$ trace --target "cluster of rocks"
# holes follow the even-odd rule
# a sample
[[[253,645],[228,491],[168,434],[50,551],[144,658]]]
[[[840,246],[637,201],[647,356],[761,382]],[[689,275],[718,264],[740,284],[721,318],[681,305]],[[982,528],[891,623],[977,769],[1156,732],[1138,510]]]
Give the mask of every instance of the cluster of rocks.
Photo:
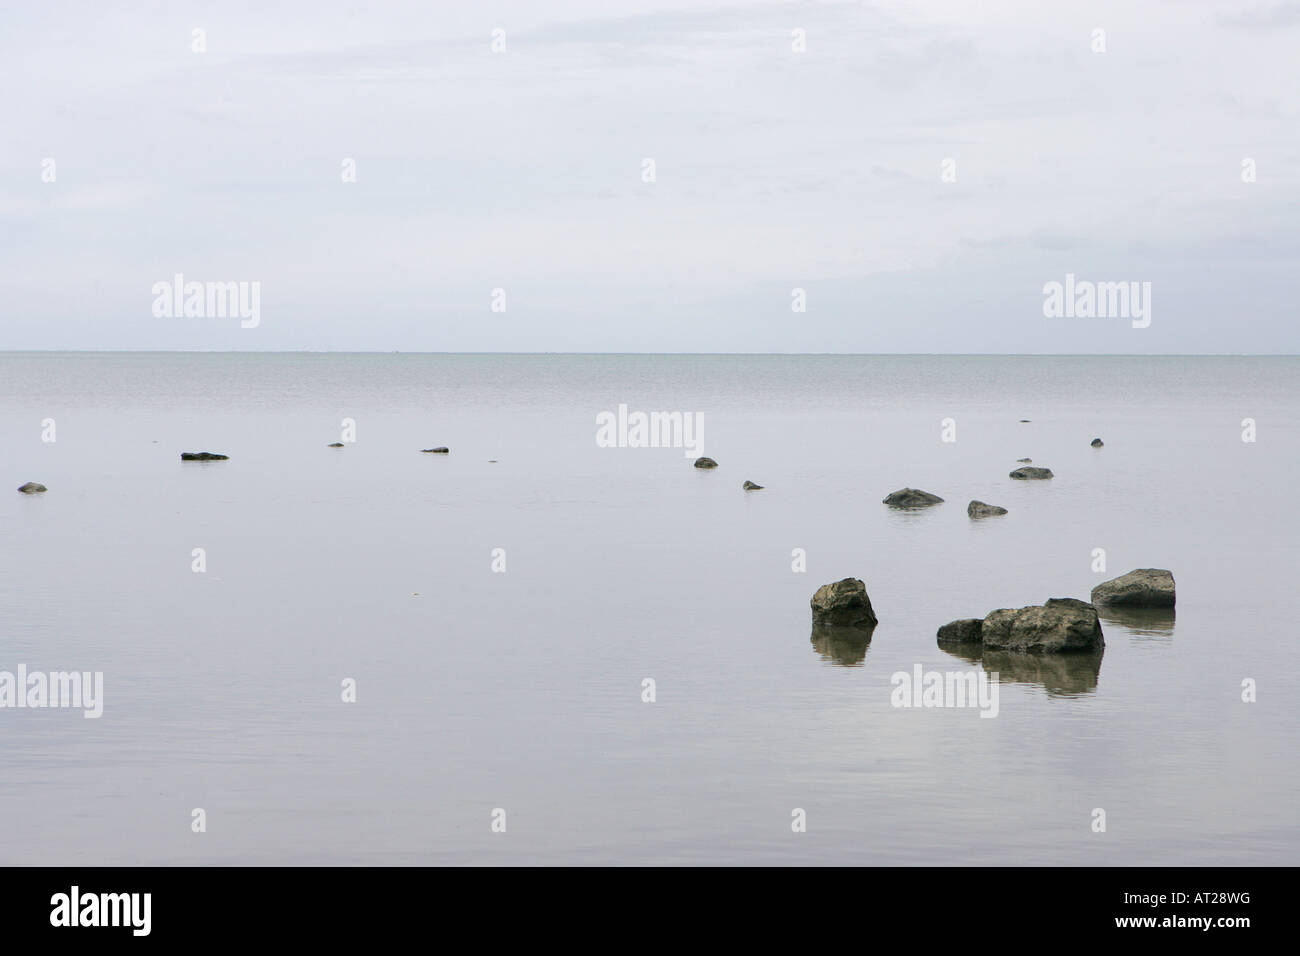
[[[1091,603],[1072,598],[1051,598],[1042,605],[993,610],[983,618],[960,619],[939,627],[936,640],[940,645],[977,646],[998,651],[1016,651],[1047,654],[1097,651],[1105,646],[1097,608],[1108,606],[1124,608],[1174,608],[1175,588],[1172,573],[1162,569],[1138,569],[1097,586],[1091,593]]]
[[[963,619],[946,624],[937,631],[938,644],[978,645],[995,650],[1040,653],[1064,653],[1080,651],[1093,651],[1104,647],[1104,640],[1096,608],[1087,602],[1072,598],[1051,598],[1043,604],[1015,609],[999,609],[991,612],[982,619]]]

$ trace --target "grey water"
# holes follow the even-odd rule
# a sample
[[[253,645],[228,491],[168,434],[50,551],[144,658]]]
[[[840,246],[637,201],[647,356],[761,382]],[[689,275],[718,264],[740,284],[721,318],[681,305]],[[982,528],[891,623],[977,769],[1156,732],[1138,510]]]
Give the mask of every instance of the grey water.
[[[103,716],[64,709],[0,709],[0,864],[1295,864],[1297,856],[1298,532],[1300,358],[1174,357],[0,353],[0,617],[0,670],[103,672]],[[1178,583],[1177,615],[1105,617],[1101,660],[1006,656],[982,664],[938,649],[934,631],[952,619],[1088,592],[1101,581],[1140,567],[1170,568]],[[700,414],[713,471],[693,469],[691,449],[598,446],[596,416],[619,408]],[[999,710],[893,707],[891,675],[923,669],[998,671]],[[808,600],[819,585],[848,576],[864,579],[881,623],[866,647],[812,641]],[[941,494],[946,503],[917,513],[888,509],[880,499],[905,485]],[[1014,482],[1007,474],[1025,456],[1055,472],[1052,481]],[[1006,516],[972,521],[965,513],[972,497],[1010,509]],[[181,451],[224,452],[228,462],[180,462]],[[50,489],[30,497],[11,490],[29,479]],[[357,439],[333,449],[348,418]]]

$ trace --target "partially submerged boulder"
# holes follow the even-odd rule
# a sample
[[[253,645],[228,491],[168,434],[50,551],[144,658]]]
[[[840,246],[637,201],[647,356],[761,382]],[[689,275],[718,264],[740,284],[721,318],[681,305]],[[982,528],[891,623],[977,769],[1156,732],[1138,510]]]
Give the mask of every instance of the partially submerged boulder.
[[[181,460],[186,461],[207,461],[228,460],[229,456],[222,454],[203,452],[195,453],[189,452],[181,453]]]
[[[1095,448],[1099,448],[1104,446],[1104,442],[1099,438],[1095,438],[1090,443],[1091,447]]]
[[[718,463],[713,459],[706,457],[700,457],[695,460],[693,467],[700,469],[712,469],[718,467]]]
[[[1137,569],[1095,587],[1091,594],[1093,604],[1134,608],[1174,608],[1176,599],[1174,579],[1170,571],[1162,569]]]
[[[882,502],[893,507],[906,508],[928,507],[945,501],[941,497],[918,489],[904,488],[890,494],[884,498]]]
[[[1032,462],[1032,458],[1022,458],[1017,460],[1017,463],[1024,464],[1028,464]]]
[[[421,453],[438,454],[449,454],[449,448],[445,446],[440,446],[438,447],[422,449]]]
[[[328,447],[335,448],[340,448],[344,447],[344,443],[340,442],[329,443]]]
[[[976,500],[972,500],[968,506],[968,516],[974,518],[1002,515],[1008,513],[1006,508],[992,505]]]
[[[984,648],[1039,653],[1059,653],[1095,650],[1105,646],[1096,608],[1087,602],[1071,598],[1052,598],[1043,605],[993,611],[984,618],[980,632]]]
[[[959,619],[939,628],[937,634],[937,643],[942,644],[980,644],[982,640],[982,619]]]
[[[761,490],[765,487],[748,480],[743,483],[743,490],[748,491],[757,490]]]
[[[1010,477],[1014,479],[1023,480],[1050,479],[1055,477],[1050,469],[1041,467],[1021,467],[1010,472]]]
[[[43,493],[47,491],[47,487],[39,483],[29,481],[18,487],[18,491],[25,494],[32,494]]]
[[[873,628],[878,623],[863,581],[853,578],[846,578],[839,581],[821,586],[810,600],[814,625],[840,627]]]

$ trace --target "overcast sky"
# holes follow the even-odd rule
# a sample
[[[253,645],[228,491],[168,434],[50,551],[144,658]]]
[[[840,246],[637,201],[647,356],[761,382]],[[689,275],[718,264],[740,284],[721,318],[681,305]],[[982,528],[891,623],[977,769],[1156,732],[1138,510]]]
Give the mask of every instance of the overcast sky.
[[[222,3],[47,4],[8,5],[0,38],[0,349],[278,349],[444,351],[1150,352],[1297,353],[1300,331],[1300,2],[1209,0],[688,3],[684,0]],[[1045,318],[1043,286],[1070,273],[1082,280],[1151,282],[1151,326],[1137,329],[1125,318]],[[179,273],[187,280],[260,282],[260,322],[154,316],[152,286]],[[806,290],[807,312],[792,311],[792,289]],[[496,288],[505,289],[505,312],[490,309]],[[1255,161],[1256,182],[1242,182],[1245,159]],[[195,28],[205,31],[206,52],[193,52]],[[944,160],[954,159],[956,182],[943,182]],[[342,181],[347,158],[356,161],[356,182]],[[794,51],[794,30],[806,31],[806,52]],[[643,181],[644,159],[654,160],[655,182]]]

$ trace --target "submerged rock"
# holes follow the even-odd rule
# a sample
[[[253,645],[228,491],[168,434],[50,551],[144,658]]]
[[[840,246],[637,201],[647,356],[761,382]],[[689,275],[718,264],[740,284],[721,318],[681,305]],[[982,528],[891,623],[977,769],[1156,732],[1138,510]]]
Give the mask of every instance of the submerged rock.
[[[878,623],[863,581],[852,578],[845,578],[838,582],[823,585],[816,592],[810,601],[814,624],[825,626],[867,628],[874,627]]]
[[[710,469],[718,467],[718,463],[713,459],[706,457],[700,457],[695,460],[693,467],[701,469]]]
[[[42,484],[35,482],[27,482],[17,488],[17,490],[25,494],[30,494],[43,493],[47,491],[47,487]]]
[[[968,516],[973,518],[1002,515],[1008,513],[1006,508],[992,505],[976,500],[972,500],[968,505]]]
[[[1135,608],[1174,608],[1176,596],[1174,579],[1170,571],[1162,569],[1137,569],[1095,587],[1091,593],[1093,604]]]
[[[743,483],[743,490],[749,491],[756,490],[761,490],[765,487],[748,480]]]
[[[1096,608],[1092,604],[1072,598],[1052,598],[1043,605],[993,611],[984,618],[980,632],[984,648],[1037,653],[1059,653],[1095,650],[1104,646],[1104,640]]]
[[[1090,444],[1094,448],[1099,448],[1104,446],[1104,442],[1099,438],[1094,438]]]
[[[421,453],[440,454],[449,454],[449,448],[442,446],[439,447],[422,449]]]
[[[1021,467],[1010,472],[1010,477],[1014,479],[1024,480],[1045,479],[1052,479],[1054,476],[1050,469],[1039,467]]]
[[[181,454],[181,460],[186,461],[205,461],[228,460],[229,456],[222,454],[203,452],[195,453],[187,452]]]
[[[893,507],[908,508],[925,507],[944,502],[941,497],[918,489],[905,488],[894,492],[885,497],[882,502]]]
[[[937,634],[937,643],[942,644],[980,644],[982,640],[982,619],[959,619],[939,628]]]

